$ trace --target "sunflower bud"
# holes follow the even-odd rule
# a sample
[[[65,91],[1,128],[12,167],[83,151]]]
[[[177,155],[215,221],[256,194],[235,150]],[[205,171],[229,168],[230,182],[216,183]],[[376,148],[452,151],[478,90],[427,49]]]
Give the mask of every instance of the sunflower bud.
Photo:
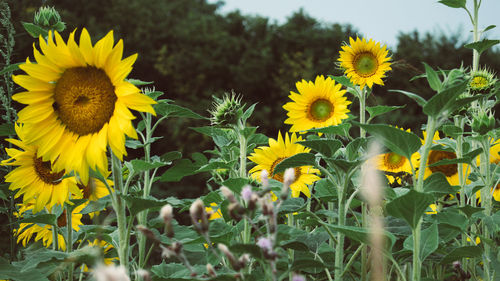
[[[235,197],[233,193],[229,188],[225,186],[221,186],[220,189],[221,193],[228,199],[230,203],[236,203],[238,202]]]
[[[196,199],[198,200],[194,201],[190,208],[190,214],[192,222],[196,230],[201,233],[205,233],[207,232],[209,227],[208,224],[208,216],[205,210],[205,208],[201,199]]]
[[[174,237],[174,232],[172,223],[173,217],[173,213],[172,215],[173,210],[172,206],[169,204],[166,205],[161,208],[160,213],[160,217],[164,220],[165,226],[165,230],[167,237],[171,238]]]
[[[242,219],[245,212],[245,210],[239,203],[235,202],[236,203],[230,203],[228,207],[229,214],[234,220],[239,221]]]
[[[239,119],[243,113],[243,109],[244,105],[241,104],[241,95],[236,95],[233,91],[231,94],[226,93],[224,97],[221,99],[214,97],[213,108],[209,110],[211,123],[212,125],[224,127],[229,127],[232,125],[236,125]]]
[[[40,7],[38,11],[35,14],[33,23],[38,26],[46,30],[55,30],[61,33],[65,28],[65,23],[61,21],[61,17],[57,11],[54,7]]]
[[[473,117],[472,125],[471,125],[473,132],[475,132],[481,135],[484,135],[495,128],[495,124],[496,122],[494,117],[491,113],[491,112],[488,114],[483,112]]]
[[[471,78],[468,85],[471,94],[481,94],[479,95],[489,94],[494,87],[497,81],[495,74],[491,71],[485,68],[471,73]]]

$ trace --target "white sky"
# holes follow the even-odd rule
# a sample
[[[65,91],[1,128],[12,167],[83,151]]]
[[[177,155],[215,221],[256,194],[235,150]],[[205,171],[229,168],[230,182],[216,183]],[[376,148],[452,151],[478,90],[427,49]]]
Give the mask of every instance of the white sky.
[[[416,29],[420,32],[434,32],[456,33],[460,30],[463,35],[463,39],[472,38],[470,31],[472,29],[469,17],[464,9],[455,9],[447,7],[435,0],[225,0],[225,4],[219,11],[224,13],[238,9],[245,15],[260,15],[282,23],[294,12],[302,7],[311,16],[322,22],[331,23],[350,23],[364,35],[386,44],[390,47],[395,47],[397,43],[397,35],[400,31],[408,32]],[[495,29],[489,31],[484,35],[489,39],[500,39],[500,0],[483,0],[479,12],[479,27],[483,28],[490,25],[498,25]],[[470,12],[473,0],[467,0]],[[218,0],[207,0],[212,4]]]

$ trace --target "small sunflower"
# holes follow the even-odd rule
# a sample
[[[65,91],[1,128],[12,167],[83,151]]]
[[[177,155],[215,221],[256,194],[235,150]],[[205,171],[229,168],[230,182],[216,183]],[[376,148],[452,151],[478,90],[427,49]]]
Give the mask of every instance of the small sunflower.
[[[371,39],[367,42],[365,38],[361,39],[357,38],[355,41],[351,36],[350,41],[350,45],[346,45],[342,46],[339,59],[340,67],[344,69],[345,75],[355,84],[359,85],[362,90],[366,84],[370,89],[375,84],[384,85],[382,78],[384,78],[387,71],[391,70],[390,56],[388,56],[388,50],[386,50],[386,46],[381,47],[379,42],[376,42]]]
[[[18,229],[14,230],[14,234],[17,235],[17,243],[20,243],[22,240],[22,244],[25,248],[28,242],[36,233],[35,241],[41,240],[44,246],[48,248],[52,245],[53,241],[53,234],[51,225],[44,225],[32,223],[21,223]],[[72,214],[72,229],[75,231],[79,231],[81,225],[84,225],[81,221],[82,215],[80,212],[85,206],[85,204],[80,205],[73,209]],[[32,209],[34,205],[31,203],[23,203],[19,211],[15,216],[21,217],[27,211]],[[57,219],[57,223],[58,227],[65,227],[67,223],[66,215],[66,211],[65,209]],[[58,246],[60,250],[65,251],[66,247],[66,243],[63,235],[57,233],[58,242]]]
[[[38,155],[36,146],[26,144],[25,139],[25,129],[23,125],[15,124],[15,131],[20,139],[6,139],[11,143],[19,147],[21,150],[14,148],[5,148],[10,159],[2,161],[2,165],[18,166],[8,173],[5,177],[5,181],[11,184],[9,189],[14,190],[18,190],[14,198],[23,195],[23,202],[33,202],[33,212],[36,213],[46,207],[50,208],[56,204],[63,205],[67,200],[70,193],[76,195],[80,194],[74,177],[67,177],[63,178],[65,171],[56,172],[49,161],[45,161]]]
[[[341,89],[341,84],[336,84],[334,80],[329,77],[325,79],[322,75],[316,77],[315,82],[302,80],[295,84],[299,93],[291,91],[289,97],[292,101],[285,104],[283,108],[288,111],[288,118],[284,124],[292,124],[290,131],[295,132],[307,130],[313,128],[323,127],[340,124],[342,120],[348,118],[349,109],[346,107],[351,103],[344,95],[346,91]]]
[[[39,43],[42,54],[34,47],[35,64],[28,60],[19,66],[28,75],[14,75],[13,80],[28,91],[15,94],[13,99],[27,106],[19,112],[19,122],[24,123],[26,128],[26,142],[37,146],[39,155],[43,157],[43,161],[51,161],[57,171],[76,171],[84,183],[88,182],[89,168],[104,171],[108,168],[106,153],[108,144],[119,159],[126,155],[125,144],[125,134],[132,138],[138,138],[131,121],[134,117],[129,109],[156,114],[151,105],[156,102],[140,92],[138,88],[123,79],[131,72],[137,53],[122,60],[123,50],[122,39],[115,46],[112,31],[93,46],[88,31],[83,28],[78,45],[75,40],[75,32],[71,33],[66,44],[58,32],[49,32],[47,41],[40,36]]]
[[[249,172],[253,178],[259,181],[261,180],[261,174],[262,170],[270,171],[269,172],[273,179],[283,182],[283,173],[278,173],[274,174],[274,169],[276,165],[285,159],[299,153],[306,153],[311,150],[295,142],[303,140],[294,133],[293,132],[289,138],[288,132],[285,135],[284,139],[279,131],[277,141],[269,137],[269,146],[262,146],[254,149],[254,152],[248,158],[253,162],[257,164],[257,166],[253,167]],[[320,171],[310,166],[295,167],[295,180],[290,187],[292,191],[292,197],[298,197],[301,192],[310,198],[310,191],[308,186],[320,179],[317,175]]]
[[[495,77],[495,73],[485,68],[478,70],[471,73],[471,78],[468,85],[469,89],[472,94],[488,94],[494,87],[498,79]]]

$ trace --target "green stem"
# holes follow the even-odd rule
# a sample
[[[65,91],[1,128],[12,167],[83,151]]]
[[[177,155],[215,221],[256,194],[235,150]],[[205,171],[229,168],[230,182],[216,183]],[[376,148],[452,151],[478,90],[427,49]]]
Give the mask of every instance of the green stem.
[[[339,281],[343,280],[342,274],[344,270],[344,266],[343,262],[344,256],[344,234],[341,232],[337,232],[337,240],[335,256],[335,271],[334,275],[335,277],[335,281]],[[339,188],[338,207],[338,226],[341,227],[345,225],[345,215],[346,217],[345,208],[345,194],[347,187],[347,183],[349,178],[346,174],[346,179],[343,185]]]
[[[152,136],[152,118],[151,114],[147,114],[143,117],[145,124],[145,138],[144,147],[145,161],[150,163],[151,157],[150,153],[151,147],[150,141]],[[136,238],[138,239],[139,257],[139,264],[143,264],[145,261],[147,253],[146,252],[146,243],[147,238],[143,235],[140,235]],[[143,199],[149,197],[151,190],[150,175],[149,170],[144,172]],[[147,226],[147,221],[148,211],[147,209],[140,213],[137,217],[139,224]]]
[[[239,158],[240,162],[239,169],[239,176],[244,179],[247,175],[246,174],[246,168],[247,148],[247,141],[244,135],[243,134],[244,125],[240,123],[240,125],[238,129],[238,133],[240,148],[240,154]]]
[[[290,268],[294,260],[294,250],[292,249],[288,249],[289,264],[289,268]],[[293,227],[294,222],[293,218],[293,214],[291,213],[289,213],[288,216],[288,225],[289,227]],[[292,281],[293,279],[293,273],[290,269],[289,271],[289,280]]]
[[[458,170],[458,174],[460,190],[459,204],[461,207],[465,207],[467,202],[465,186],[465,181],[463,165],[459,164],[457,166]],[[461,134],[457,136],[456,145],[456,157],[459,159],[463,157],[463,135]],[[455,126],[459,127],[463,133],[465,122],[465,118],[459,115],[454,117]],[[466,235],[462,234],[461,237],[461,242],[462,246],[467,246],[467,240]],[[465,269],[467,269],[467,265],[468,259],[463,257],[462,264]]]
[[[368,261],[368,250],[366,245],[362,245],[361,254],[361,281],[367,281]],[[366,90],[361,90],[359,99],[360,107],[360,123],[365,125],[366,121],[366,116],[365,118],[366,112]],[[367,204],[363,201],[361,206],[362,218],[362,227],[368,228],[367,219]],[[360,137],[365,138],[366,136],[366,131],[360,126]]]
[[[478,16],[479,4],[477,0],[474,0],[473,23],[472,21],[473,27],[473,42],[478,42],[480,38],[480,35],[478,31]],[[473,66],[472,70],[477,72],[479,65],[479,59],[480,55],[478,51],[474,49],[473,52]]]
[[[72,212],[69,207],[70,206],[66,204],[66,219],[67,237],[66,250],[69,255],[72,251],[73,244],[73,240],[72,233],[73,235],[72,222]],[[73,263],[69,263],[69,270],[68,275],[69,279],[67,280],[73,280],[73,275],[74,265]]]
[[[127,229],[125,204],[124,200],[120,196],[116,196],[115,201],[113,207],[116,213],[119,236],[119,244],[117,250],[120,261],[120,265],[124,266],[128,271],[128,246],[129,244],[127,240]],[[111,155],[112,169],[113,178],[116,190],[122,193],[123,189],[123,180],[121,162],[112,151]]]
[[[492,212],[491,177],[489,158],[490,144],[489,138],[487,135],[483,137],[481,143],[483,150],[482,154],[480,156],[480,170],[485,179],[484,186],[481,190],[481,205],[484,209],[485,216],[490,217]],[[483,243],[484,248],[483,261],[484,275],[484,280],[491,280],[490,276],[490,257],[491,249],[489,243]],[[482,226],[483,238],[484,236],[485,240],[489,240],[491,237],[489,230],[486,224],[483,221]]]

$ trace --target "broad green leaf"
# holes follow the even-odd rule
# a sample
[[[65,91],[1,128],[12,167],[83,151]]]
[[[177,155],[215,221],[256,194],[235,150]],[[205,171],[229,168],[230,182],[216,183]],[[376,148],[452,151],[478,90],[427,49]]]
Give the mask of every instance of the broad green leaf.
[[[326,179],[322,179],[318,181],[317,181],[314,186],[315,194],[316,197],[321,198],[325,197],[328,198],[332,198],[337,197],[337,190],[331,182]]]
[[[157,161],[151,162],[147,162],[143,160],[133,159],[135,160],[130,161],[131,167],[132,167],[134,172],[136,173],[140,173],[154,169],[164,166],[168,164],[167,162]]]
[[[135,215],[144,210],[148,209],[157,208],[159,209],[168,203],[174,207],[180,207],[184,206],[184,202],[174,197],[169,197],[165,199],[159,200],[153,197],[146,198],[138,197],[131,195],[119,195],[128,203],[128,208],[132,215]]]
[[[358,159],[361,153],[360,152],[364,151],[367,143],[368,142],[367,138],[359,137],[348,143],[345,149],[346,157],[347,161],[354,161]]]
[[[39,214],[41,213],[33,215],[33,216],[21,219],[13,223],[19,224],[17,223],[38,223],[50,225],[55,225],[57,222],[57,218],[55,214]]]
[[[280,244],[280,247],[284,249],[290,249],[302,251],[307,251],[309,250],[308,246],[304,243],[304,241],[295,240],[293,241],[285,241],[284,243]]]
[[[500,40],[492,40],[484,39],[481,41],[475,42],[464,45],[464,47],[471,49],[475,49],[480,54],[491,47],[500,43]]]
[[[14,63],[16,64],[11,64],[6,66],[1,70],[0,71],[0,75],[5,75],[3,74],[9,73],[15,71],[19,69],[19,65],[23,63]]]
[[[432,173],[431,175],[427,177],[424,181],[424,191],[427,193],[434,193],[438,195],[438,196],[448,194],[452,194],[457,193],[458,189],[451,186],[443,173]]]
[[[246,110],[242,115],[241,118],[243,123],[246,123],[246,120],[251,116],[254,111],[255,107],[258,104],[256,103],[253,104],[247,109]]]
[[[466,205],[462,207],[458,207],[457,209],[464,213],[468,218],[472,218],[470,217],[475,213],[480,212],[484,210],[484,208],[479,207],[475,207],[468,205]]]
[[[80,214],[86,214],[95,212],[100,211],[104,209],[109,205],[111,201],[111,197],[108,195],[94,201],[90,200],[87,206],[84,207],[80,212]]]
[[[459,136],[463,134],[463,130],[459,127],[454,125],[443,125],[441,129],[446,135],[453,138],[457,138]]]
[[[163,92],[159,91],[151,91],[153,92],[146,91],[145,93],[146,95],[154,100],[155,100],[159,99],[157,98],[164,94]],[[166,102],[168,100],[162,99],[162,102]]]
[[[423,62],[425,68],[427,80],[430,86],[434,91],[439,92],[441,89],[442,83],[436,71],[433,70],[429,65],[424,62],[424,64]]]
[[[63,252],[51,250],[43,248],[41,248],[34,251],[25,251],[26,255],[25,257],[29,262],[24,265],[21,270],[22,272],[29,271],[36,269],[39,264],[42,263],[55,259],[61,261],[67,257],[67,254]]]
[[[297,197],[299,198],[289,198],[282,202],[278,211],[280,213],[291,213],[296,212],[300,210],[305,206],[305,202],[303,198]]]
[[[441,3],[449,7],[454,8],[466,8],[466,0],[439,0],[439,3]]]
[[[308,258],[304,258],[297,255],[294,259],[293,263],[290,270],[297,271],[305,271],[311,273],[316,273],[322,271],[326,268],[326,267],[327,266],[317,259],[315,259],[312,257]]]
[[[420,252],[420,260],[423,261],[438,248],[439,243],[438,226],[434,222],[430,227],[426,229],[421,231]],[[404,248],[413,251],[413,234],[407,238],[404,242]]]
[[[342,233],[347,237],[356,241],[363,244],[370,244],[369,237],[370,232],[369,229],[355,226],[342,226],[338,225],[326,224],[329,228]],[[389,248],[393,248],[392,247],[396,241],[396,237],[390,232],[384,231],[384,235],[387,241],[389,241]]]
[[[48,281],[50,280],[46,277],[51,274],[56,270],[57,266],[55,266],[50,270],[44,270],[35,268],[31,270],[27,271],[21,271],[21,267],[25,264],[29,264],[29,260],[24,259],[24,261],[11,263],[2,257],[0,257],[0,277],[1,279],[17,281],[24,281],[28,280],[33,281]]]
[[[0,136],[15,136],[16,134],[14,127],[15,126],[11,123],[5,123],[0,125]]]
[[[348,123],[344,123],[335,126],[331,126],[320,128],[311,129],[307,130],[309,132],[316,133],[333,134],[333,135],[348,136],[349,134],[349,130],[352,124]]]
[[[148,85],[154,83],[151,81],[144,81],[137,79],[126,79],[126,81],[136,86],[143,86]]]
[[[444,256],[440,262],[440,264],[447,264],[452,262],[461,260],[463,258],[473,258],[480,257],[482,254],[482,248],[478,246],[465,246],[463,247],[459,247],[454,249],[450,252]]]
[[[160,156],[160,160],[165,162],[170,163],[174,160],[177,160],[182,158],[182,153],[178,151],[170,151]]]
[[[264,259],[261,248],[255,244],[243,244],[237,243],[235,244],[234,244],[229,247],[231,251],[239,256],[245,253],[249,254],[253,257],[259,259]]]
[[[386,207],[387,212],[392,216],[404,219],[410,226],[410,227],[415,228],[423,214],[430,204],[434,201],[434,196],[430,195],[432,194],[418,192],[412,189],[404,195],[396,198],[387,204]]]
[[[468,220],[466,216],[460,213],[455,210],[448,210],[446,209],[438,213],[434,216],[441,226],[445,225],[450,226],[458,230],[464,231],[466,228],[468,224]]]
[[[231,129],[219,128],[218,128],[211,126],[207,126],[203,127],[191,127],[189,128],[195,131],[206,135],[212,137],[216,145],[220,147],[224,147],[229,145],[237,140],[237,136],[235,135]]]
[[[427,115],[436,118],[443,113],[446,114],[450,113],[456,106],[456,98],[460,95],[465,92],[467,85],[466,81],[454,86],[450,87],[436,94],[430,99],[428,101],[423,108],[423,112]]]
[[[320,139],[316,140],[309,140],[297,142],[298,143],[306,147],[310,148],[314,151],[318,152],[324,156],[327,157],[332,157],[339,148],[342,147],[342,142],[338,140],[326,139]]]
[[[364,129],[369,133],[374,136],[380,139],[385,146],[390,150],[395,153],[406,157],[407,159],[411,159],[411,155],[416,152],[421,146],[421,141],[419,137],[413,133],[404,131],[388,125],[382,124],[365,124],[355,123]]]
[[[393,106],[377,105],[379,106],[367,107],[366,106],[366,111],[369,113],[370,117],[370,119],[372,119],[377,116],[390,112],[394,110],[406,107],[406,105],[398,106]]]
[[[287,168],[291,168],[305,166],[313,166],[316,164],[315,157],[313,154],[309,153],[301,153],[294,155],[285,159],[275,166],[274,173],[275,174],[284,172]]]
[[[395,92],[403,94],[412,99],[419,105],[422,107],[424,107],[427,102],[424,98],[417,94],[406,91],[400,90],[389,90],[389,92]]]
[[[161,176],[160,180],[164,182],[176,182],[180,181],[184,177],[196,174],[196,171],[202,166],[197,164],[188,159],[181,159],[177,162],[176,162],[174,166],[170,168]]]
[[[326,158],[328,159],[324,159],[330,167],[337,169],[340,169],[346,173],[356,168],[365,162],[363,160],[351,161],[342,159],[338,159]]]
[[[41,36],[45,38],[48,36],[48,31],[32,23],[24,22],[22,22],[22,24],[24,28],[32,37],[37,39]]]
[[[350,79],[344,76],[336,76],[330,75],[328,76],[336,82],[340,84],[345,87],[350,88],[355,88],[354,83],[353,85]]]
[[[159,115],[171,117],[180,117],[198,119],[207,119],[207,118],[200,115],[187,108],[177,105],[166,103],[159,103],[155,105],[154,104],[154,109]]]
[[[483,33],[492,29],[496,27],[496,25],[490,25],[484,29],[483,32]]]
[[[221,184],[227,187],[232,191],[237,194],[240,194],[244,186],[250,184],[250,180],[247,178],[230,178]]]

